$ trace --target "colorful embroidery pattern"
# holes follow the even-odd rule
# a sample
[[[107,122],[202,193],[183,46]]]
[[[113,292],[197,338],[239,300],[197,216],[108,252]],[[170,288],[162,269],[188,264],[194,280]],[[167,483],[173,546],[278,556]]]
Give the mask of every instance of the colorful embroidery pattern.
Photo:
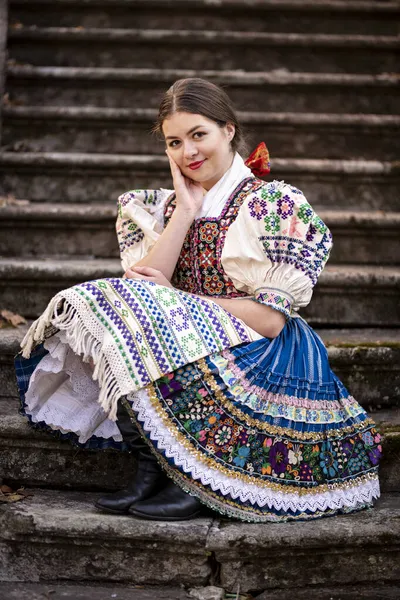
[[[251,340],[250,334],[242,322],[214,303],[191,296],[180,291],[152,283],[132,279],[111,278],[86,282],[59,292],[51,301],[39,320],[33,324],[28,334],[24,350],[27,356],[32,347],[38,326],[45,336],[45,330],[51,323],[60,330],[75,330],[75,338],[71,346],[76,354],[92,355],[101,341],[102,373],[100,380],[100,401],[105,411],[116,410],[117,397],[141,388],[166,373],[171,372],[185,364],[193,362],[209,354]],[[54,310],[61,302],[64,308],[54,317]]]
[[[377,465],[382,451],[380,434],[363,409],[351,398],[337,396],[336,377],[331,373],[330,391],[319,393],[320,399],[311,401],[318,418],[310,420],[310,409],[304,409],[303,416],[308,424],[297,427],[296,422],[301,420],[294,407],[289,415],[280,394],[269,393],[263,412],[253,410],[233,392],[239,385],[244,391],[251,388],[252,370],[242,371],[226,371],[221,355],[215,355],[186,366],[162,378],[147,388],[153,405],[146,407],[137,396],[131,405],[138,414],[139,421],[160,453],[168,449],[169,462],[175,457],[175,465],[169,471],[174,480],[217,511],[252,522],[281,521],[302,518],[316,518],[324,515],[350,511],[368,505],[377,493]],[[251,347],[258,343],[260,353],[266,357],[265,349],[277,342],[264,340],[233,350],[230,354],[233,364],[252,353]],[[276,357],[273,351],[260,367],[267,376]],[[308,325],[291,322],[293,336],[297,327],[304,328]],[[332,393],[337,397],[333,402],[330,398]],[[282,361],[287,362],[285,352]]]
[[[255,300],[261,303],[272,307],[282,312],[287,315],[291,313],[292,303],[289,299],[282,294],[274,290],[255,290]]]
[[[180,430],[187,433],[196,448],[221,461],[222,466],[240,467],[240,471],[248,475],[268,476],[266,480],[281,478],[297,486],[304,482],[320,483],[332,479],[345,479],[360,475],[376,466],[382,449],[380,435],[365,411],[349,394],[330,369],[326,361],[326,351],[319,339],[305,322],[295,319],[286,325],[285,348],[281,349],[283,340],[260,340],[201,360],[195,364],[188,365],[157,381],[154,386],[159,401],[175,424],[179,423]],[[315,379],[314,361],[324,361],[324,371]],[[303,362],[300,368],[295,355],[301,337]],[[308,331],[308,337],[303,335],[303,329]],[[302,387],[301,382],[307,382],[307,388]]]
[[[258,222],[262,221],[265,233],[258,238],[262,244],[266,255],[272,264],[281,263],[290,264],[305,274],[311,281],[314,286],[317,281],[318,277],[328,259],[332,244],[332,236],[326,225],[314,212],[300,191],[280,182],[272,182],[265,185],[257,193],[257,197],[248,202],[248,209],[250,216]]]
[[[247,197],[265,183],[258,179],[251,177],[242,181],[229,198],[219,218],[201,218],[194,221],[186,236],[173,278],[173,283],[177,288],[195,294],[222,297],[237,297],[247,295],[243,292],[237,291],[232,282],[225,273],[221,265],[221,254],[229,226],[233,223],[237,216],[240,208]],[[166,205],[165,212],[165,224],[167,224],[172,215],[175,208],[175,200],[173,196]],[[254,210],[258,210],[255,206]]]
[[[250,421],[245,413],[234,419],[230,411],[230,393],[222,388],[220,379],[213,374],[203,361],[191,383],[184,388],[178,378],[185,376],[185,367],[172,375],[160,379],[155,386],[158,400],[173,422],[178,425],[182,434],[188,436],[196,451],[204,452],[205,458],[210,456],[223,467],[232,471],[232,476],[237,472],[252,477],[257,475],[263,477],[266,482],[282,479],[296,486],[310,482],[318,483],[357,476],[377,465],[381,448],[381,436],[368,420],[364,422],[356,419],[348,434],[336,429],[336,438],[326,440],[325,435],[315,436],[315,440],[303,441],[296,431],[286,428],[286,434],[276,434],[265,431],[261,421],[258,428],[254,423],[254,418]]]
[[[127,249],[135,245],[140,243],[144,238],[144,233],[135,223],[128,219],[129,220],[123,220],[121,223],[120,235],[118,235],[119,247],[121,254]]]

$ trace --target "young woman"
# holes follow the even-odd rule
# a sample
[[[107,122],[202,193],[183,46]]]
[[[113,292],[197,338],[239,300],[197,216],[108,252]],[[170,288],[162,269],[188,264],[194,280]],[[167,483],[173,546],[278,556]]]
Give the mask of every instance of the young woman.
[[[102,510],[149,519],[172,520],[193,518],[206,506],[224,515],[252,522],[299,520],[350,512],[370,506],[379,495],[378,464],[381,451],[380,436],[372,420],[331,371],[322,341],[297,312],[309,303],[315,283],[330,253],[331,234],[299,190],[282,181],[265,182],[257,176],[268,172],[268,154],[262,144],[246,163],[238,152],[243,142],[241,128],[226,92],[209,82],[196,78],[177,81],[164,95],[155,129],[164,137],[175,190],[133,190],[119,197],[117,226],[124,276],[80,284],[56,294],[41,317],[32,326],[22,344],[23,352],[16,360],[23,411],[33,423],[69,438],[83,447],[120,447],[137,453],[138,470],[125,489],[98,500],[96,506]]]

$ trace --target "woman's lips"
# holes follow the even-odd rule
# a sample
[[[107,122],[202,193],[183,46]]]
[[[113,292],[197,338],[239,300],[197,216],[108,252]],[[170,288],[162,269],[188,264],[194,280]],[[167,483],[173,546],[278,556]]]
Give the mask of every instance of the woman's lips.
[[[191,170],[195,170],[201,167],[203,163],[204,163],[206,159],[203,160],[203,161],[191,163],[189,166],[189,167]]]

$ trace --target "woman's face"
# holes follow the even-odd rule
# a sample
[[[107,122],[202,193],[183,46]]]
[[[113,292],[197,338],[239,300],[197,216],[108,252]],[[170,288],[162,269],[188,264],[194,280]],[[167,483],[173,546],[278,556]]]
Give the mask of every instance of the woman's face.
[[[163,121],[162,129],[169,154],[178,165],[182,173],[188,178],[200,183],[207,190],[211,189],[230,167],[234,158],[234,154],[230,146],[230,142],[233,138],[235,133],[235,126],[229,122],[223,128],[213,121],[201,115],[184,112],[177,112]]]

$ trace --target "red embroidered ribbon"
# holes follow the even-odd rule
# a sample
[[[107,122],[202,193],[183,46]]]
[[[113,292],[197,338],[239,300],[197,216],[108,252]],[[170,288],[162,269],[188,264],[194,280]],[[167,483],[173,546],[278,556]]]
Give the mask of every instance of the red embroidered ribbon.
[[[261,142],[245,161],[245,163],[257,177],[262,177],[270,172],[270,158],[268,150],[264,142]]]

